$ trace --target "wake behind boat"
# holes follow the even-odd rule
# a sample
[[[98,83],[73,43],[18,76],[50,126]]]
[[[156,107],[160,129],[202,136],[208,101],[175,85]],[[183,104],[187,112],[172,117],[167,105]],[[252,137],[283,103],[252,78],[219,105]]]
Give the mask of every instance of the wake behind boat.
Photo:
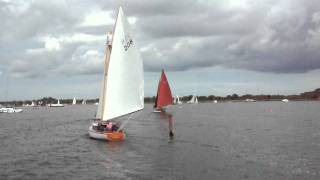
[[[143,70],[142,60],[136,42],[133,38],[129,25],[129,24],[124,16],[121,6],[119,9],[113,33],[107,33],[106,53],[104,65],[104,71],[98,107],[95,120],[89,128],[88,133],[91,138],[112,141],[120,141],[124,140],[126,136],[123,130],[124,122],[121,127],[118,118],[140,110],[144,108],[144,93]]]

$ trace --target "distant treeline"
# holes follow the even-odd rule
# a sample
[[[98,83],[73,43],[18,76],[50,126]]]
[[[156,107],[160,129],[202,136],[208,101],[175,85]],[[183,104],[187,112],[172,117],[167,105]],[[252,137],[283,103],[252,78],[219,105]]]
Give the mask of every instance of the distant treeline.
[[[198,97],[198,101],[203,102],[210,102],[214,100],[220,101],[243,101],[247,99],[252,99],[258,101],[275,101],[285,99],[294,100],[298,101],[299,100],[320,100],[320,88],[310,92],[305,92],[298,95],[253,95],[249,94],[241,95],[241,96],[237,94],[228,95],[224,97],[211,95],[207,96],[196,96]],[[50,97],[43,97],[45,98],[35,100],[15,101],[7,101],[0,102],[0,104],[5,105],[20,106],[28,104],[30,104],[33,102],[39,105],[43,105],[44,106],[48,104],[52,104],[57,103],[58,99],[57,99]],[[145,97],[144,99],[145,103],[153,103],[155,100],[155,96],[153,97]],[[72,104],[73,99],[60,99],[60,103],[63,104]],[[86,99],[86,103],[89,104],[93,104],[98,102],[100,100],[97,98],[95,99]],[[185,96],[179,97],[181,101],[186,102],[190,100],[192,96],[193,95],[188,95],[190,96]],[[84,99],[77,99],[77,104],[81,104],[83,100]]]
[[[215,101],[213,100],[222,101],[244,101],[247,99],[252,99],[258,101],[275,101],[285,99],[294,100],[298,101],[299,100],[320,100],[320,88],[310,92],[305,92],[298,95],[256,95],[246,94],[241,96],[237,94],[228,95],[224,97],[211,95],[207,96],[197,96],[198,100],[198,101],[202,102]],[[190,100],[192,97],[192,95],[188,95],[190,96],[185,96],[179,97],[180,101],[186,102]],[[151,103],[155,101],[155,97],[146,97],[145,100],[146,103]]]

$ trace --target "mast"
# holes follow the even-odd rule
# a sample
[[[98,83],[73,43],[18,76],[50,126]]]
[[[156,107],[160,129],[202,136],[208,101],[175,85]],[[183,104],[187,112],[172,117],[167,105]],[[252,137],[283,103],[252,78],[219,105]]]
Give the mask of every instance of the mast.
[[[107,81],[108,70],[110,58],[110,56],[112,48],[112,32],[108,32],[107,35],[107,39],[105,48],[106,56],[105,54],[104,67],[104,71],[102,85],[102,96],[100,97],[101,99],[99,103],[103,103],[101,104],[101,108],[100,117],[97,118],[102,120],[102,116],[104,112],[105,106],[106,87]],[[100,104],[99,105],[100,107]]]

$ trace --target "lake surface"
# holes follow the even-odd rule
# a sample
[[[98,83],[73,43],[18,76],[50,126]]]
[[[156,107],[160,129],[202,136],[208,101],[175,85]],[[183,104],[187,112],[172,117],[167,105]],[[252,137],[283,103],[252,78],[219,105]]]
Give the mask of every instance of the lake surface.
[[[25,108],[23,113],[15,114],[0,114],[0,140],[1,144],[0,155],[0,179],[75,179],[79,180],[96,179],[143,179],[147,180],[154,179],[255,179],[291,179],[320,179],[320,102],[256,102],[252,103],[200,103],[196,105],[189,104],[177,105],[169,108],[168,112],[173,115],[175,134],[174,139],[170,140],[168,130],[168,120],[158,114],[152,112],[152,105],[147,103],[144,110],[132,115],[125,127],[127,138],[125,142],[108,142],[89,139],[87,131],[91,119],[94,115],[97,107],[93,105],[83,105],[67,106],[63,108]]]

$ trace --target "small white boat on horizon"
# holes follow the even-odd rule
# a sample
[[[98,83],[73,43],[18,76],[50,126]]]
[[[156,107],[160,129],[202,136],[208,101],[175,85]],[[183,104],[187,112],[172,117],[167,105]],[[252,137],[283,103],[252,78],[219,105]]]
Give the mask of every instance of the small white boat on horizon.
[[[182,104],[182,102],[180,100],[179,96],[177,94],[176,97],[174,99],[174,104]]]
[[[245,98],[244,102],[256,102],[256,100],[252,99],[248,99],[250,98],[246,99]]]
[[[86,100],[84,99],[83,98],[82,105],[86,105]]]
[[[48,104],[48,107],[64,107],[64,105],[59,103],[61,102],[60,101],[59,98],[57,104]]]
[[[0,113],[18,113],[23,112],[23,109],[21,109],[10,107],[2,107],[4,108],[0,108]]]
[[[290,101],[287,99],[282,99],[281,101],[286,103]]]
[[[198,104],[198,101],[197,96],[193,95],[191,99],[186,103],[190,104]]]
[[[72,105],[76,105],[76,98],[74,96],[73,100]]]

